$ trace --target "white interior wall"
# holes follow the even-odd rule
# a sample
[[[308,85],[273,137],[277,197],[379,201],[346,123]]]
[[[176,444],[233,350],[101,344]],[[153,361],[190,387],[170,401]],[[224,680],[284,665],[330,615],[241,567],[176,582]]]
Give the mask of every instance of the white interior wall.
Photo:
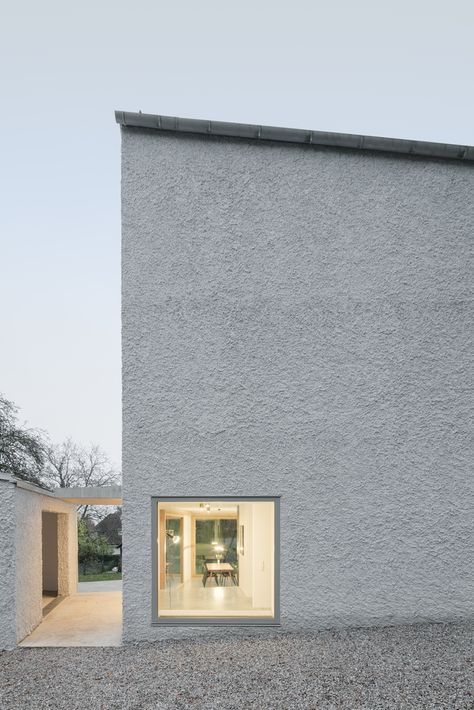
[[[252,577],[253,573],[252,564],[252,555],[253,551],[252,538],[253,510],[253,504],[249,502],[239,503],[239,515],[238,519],[239,531],[239,544],[240,542],[240,526],[244,525],[244,554],[242,555],[239,546],[238,553],[239,575],[239,585],[244,594],[249,597],[252,597],[253,592]]]
[[[253,520],[252,527],[252,545],[253,549],[252,556],[252,602],[254,608],[273,608],[273,596],[274,576],[273,572],[274,562],[274,504],[269,502],[252,503]]]
[[[239,504],[239,526],[244,525],[244,555],[238,550],[239,568],[239,585],[245,595],[252,598],[252,604],[254,608],[273,608],[274,576],[274,504],[270,502],[262,502],[245,502]]]

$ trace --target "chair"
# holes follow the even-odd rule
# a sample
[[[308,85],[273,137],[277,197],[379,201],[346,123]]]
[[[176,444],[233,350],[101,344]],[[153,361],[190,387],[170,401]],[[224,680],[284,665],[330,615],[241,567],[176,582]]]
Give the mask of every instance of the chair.
[[[215,558],[209,558],[204,560],[203,565],[204,569],[202,581],[204,587],[206,587],[206,582],[209,577],[213,577],[217,586],[219,586],[219,577],[220,575],[216,572],[210,572],[207,567],[207,563],[215,563]]]
[[[235,586],[238,586],[237,573],[237,571],[234,567],[232,570],[226,571],[220,573],[221,581],[222,585],[225,586],[225,584],[228,578]]]

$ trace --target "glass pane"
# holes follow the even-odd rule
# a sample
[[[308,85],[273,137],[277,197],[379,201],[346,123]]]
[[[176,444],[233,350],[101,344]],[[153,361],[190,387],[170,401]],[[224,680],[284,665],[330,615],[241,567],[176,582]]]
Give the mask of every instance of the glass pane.
[[[159,534],[158,539],[158,616],[170,618],[201,618],[224,617],[272,618],[274,614],[275,504],[273,500],[244,501],[220,500],[197,502],[184,499],[158,503]]]
[[[215,521],[210,519],[202,520],[197,519],[195,522],[195,536],[196,540],[195,545],[195,574],[203,574],[206,561],[214,555],[214,550],[212,544],[214,540],[215,528]]]
[[[237,564],[237,519],[211,519],[201,520],[196,518],[195,525],[195,534],[196,538],[195,549],[195,574],[204,574],[206,563],[227,562]]]
[[[181,519],[166,518],[166,571],[168,575],[181,575],[181,538],[182,534],[181,529]]]
[[[237,566],[237,519],[223,519],[219,521],[219,539],[224,547],[224,561]]]

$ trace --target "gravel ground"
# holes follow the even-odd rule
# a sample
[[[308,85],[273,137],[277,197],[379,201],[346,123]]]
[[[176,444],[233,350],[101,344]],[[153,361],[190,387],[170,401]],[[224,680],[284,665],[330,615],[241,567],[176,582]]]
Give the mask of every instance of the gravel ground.
[[[173,641],[116,648],[26,648],[0,654],[0,709],[5,710],[57,708],[85,710],[199,708],[255,708],[261,710],[319,709],[326,710],[338,708],[357,709],[470,709],[474,708],[472,647],[474,624],[434,624],[323,632],[310,634],[282,633],[276,635],[216,638],[207,640]]]

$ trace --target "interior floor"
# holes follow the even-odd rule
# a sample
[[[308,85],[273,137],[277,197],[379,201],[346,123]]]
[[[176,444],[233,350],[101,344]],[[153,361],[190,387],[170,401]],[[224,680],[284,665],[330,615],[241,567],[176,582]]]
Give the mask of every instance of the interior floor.
[[[204,588],[201,577],[195,577],[183,583],[177,582],[169,575],[167,582],[167,588],[159,591],[159,616],[203,616],[203,611],[208,616],[271,616],[271,609],[253,608],[251,597],[246,596],[237,585],[217,585],[213,580],[209,580]]]

